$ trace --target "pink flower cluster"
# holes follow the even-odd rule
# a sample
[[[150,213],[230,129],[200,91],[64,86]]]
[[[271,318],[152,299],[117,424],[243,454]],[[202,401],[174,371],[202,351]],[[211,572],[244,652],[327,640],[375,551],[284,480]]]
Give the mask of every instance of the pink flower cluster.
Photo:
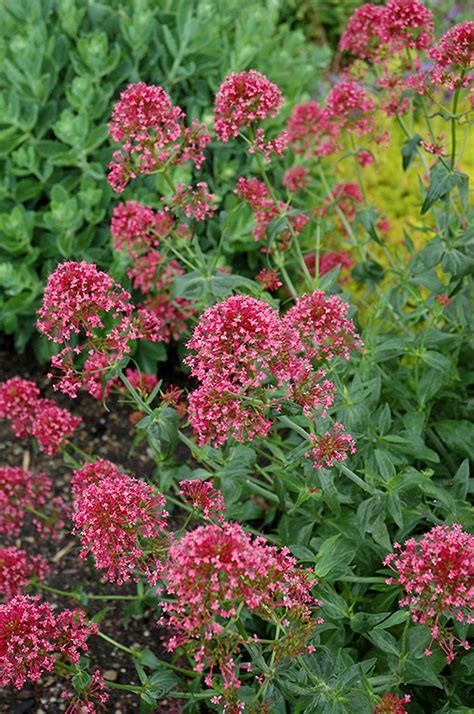
[[[21,592],[22,588],[26,586],[32,578],[43,580],[45,576],[49,571],[49,567],[40,555],[32,557],[25,551],[14,546],[0,549],[0,594],[4,595],[7,600],[12,598]]]
[[[172,651],[185,644],[194,652],[195,671],[209,670],[205,678],[206,685],[212,686],[213,669],[218,667],[224,680],[224,690],[232,690],[239,687],[237,655],[242,638],[225,627],[233,617],[237,619],[243,606],[266,621],[275,616],[284,621],[287,630],[304,630],[300,652],[304,651],[305,641],[318,621],[312,618],[312,609],[318,604],[310,592],[315,583],[310,572],[299,568],[287,549],[279,551],[262,537],[253,539],[237,524],[223,523],[202,526],[188,533],[171,545],[166,570],[166,589],[175,601],[163,603],[164,617],[161,622],[169,628],[168,649]]]
[[[172,286],[174,278],[184,272],[176,260],[168,261],[158,249],[160,238],[164,238],[173,230],[174,222],[169,213],[162,211],[155,212],[136,201],[128,201],[119,205],[114,209],[111,228],[115,248],[120,251],[125,250],[132,262],[127,274],[133,282],[133,287],[148,297],[142,305],[153,317],[156,327],[164,342],[169,342],[171,338],[177,340],[186,328],[188,319],[195,313],[188,300],[172,297]]]
[[[286,314],[284,320],[287,327],[295,330],[303,347],[304,352],[309,359],[330,360],[340,355],[347,361],[352,351],[363,346],[352,320],[346,316],[350,306],[338,296],[327,296],[321,291],[316,291],[311,295],[305,294],[298,299],[296,303]]]
[[[373,714],[408,714],[404,705],[411,701],[410,695],[405,695],[402,697],[396,694],[389,693],[382,696],[379,702],[372,710]]]
[[[20,690],[27,680],[38,681],[44,671],[53,671],[57,656],[75,663],[79,661],[81,651],[87,651],[87,638],[98,631],[94,623],[85,624],[83,612],[66,610],[56,613],[50,604],[24,595],[18,595],[0,606],[0,685],[5,686],[12,684]]]
[[[59,265],[49,277],[45,290],[42,306],[38,312],[38,327],[49,339],[66,346],[52,358],[51,366],[59,371],[59,381],[54,387],[75,398],[79,389],[82,385],[95,397],[102,395],[102,381],[110,367],[124,358],[130,351],[130,341],[138,339],[158,341],[163,338],[159,325],[153,315],[144,308],[139,308],[134,315],[129,293],[125,291],[106,274],[87,262],[67,262]],[[70,340],[74,335],[85,341],[78,344]],[[75,360],[81,356],[83,361],[82,367],[78,368]]]
[[[341,462],[347,459],[348,453],[354,454],[356,451],[354,439],[350,435],[345,433],[344,425],[336,422],[332,426],[332,431],[326,431],[323,436],[311,434],[311,440],[314,445],[310,452],[305,453],[306,457],[312,456],[316,468],[320,469],[325,467],[332,468],[336,462]]]
[[[202,316],[187,347],[194,352],[185,359],[193,374],[202,385],[189,395],[189,420],[201,443],[210,442],[221,445],[231,436],[240,441],[266,435],[273,424],[272,413],[278,414],[285,402],[293,402],[300,405],[308,418],[314,419],[314,412],[324,413],[332,404],[334,385],[326,379],[324,369],[314,366],[313,360],[329,360],[340,354],[347,359],[350,351],[362,345],[351,320],[345,317],[349,306],[336,296],[326,298],[324,293],[316,292],[312,295],[303,295],[283,318],[267,303],[248,296],[234,296],[206,310]]]
[[[170,202],[174,208],[179,208],[186,217],[195,219],[197,221],[203,221],[207,218],[212,218],[216,207],[212,202],[216,199],[215,195],[209,192],[209,188],[207,182],[198,182],[194,188],[185,184],[178,184],[175,188],[175,193]]]
[[[74,501],[72,518],[74,523],[74,532],[80,535],[83,548],[80,556],[85,559],[88,553],[92,553],[97,568],[105,570],[105,576],[108,580],[121,584],[133,578],[136,569],[154,578],[160,567],[165,539],[163,532],[167,523],[167,512],[163,509],[165,498],[151,486],[140,480],[121,473],[109,462],[102,460],[75,472],[73,480]]]
[[[109,168],[109,182],[116,192],[122,192],[130,180],[140,174],[148,174],[162,168],[181,164],[190,160],[199,169],[204,160],[204,149],[210,141],[210,136],[205,125],[194,120],[189,128],[184,125],[185,114],[181,108],[173,105],[168,95],[162,87],[139,82],[128,86],[122,93],[119,101],[115,104],[109,128],[109,132],[115,142],[123,142],[122,149],[115,152]]]
[[[283,185],[292,193],[293,193],[299,190],[303,190],[310,182],[309,173],[309,169],[302,166],[295,166],[286,171],[283,177]]]
[[[271,291],[277,290],[282,284],[281,280],[279,279],[276,270],[262,269],[255,278],[258,283],[265,289]]]
[[[15,434],[19,437],[23,437],[31,435],[37,439],[40,450],[44,451],[48,455],[54,455],[68,440],[82,422],[80,418],[73,416],[68,410],[58,407],[52,400],[40,397],[39,389],[35,383],[18,377],[14,377],[0,384],[0,416],[8,419]]]
[[[173,228],[174,221],[170,214],[164,211],[155,212],[150,208],[143,205],[137,201],[130,200],[117,205],[113,211],[111,226],[114,250],[127,252],[131,259],[135,259],[144,253],[159,246],[159,238],[167,236]]]
[[[27,471],[19,467],[0,467],[0,533],[15,537],[19,535],[21,529],[33,511],[49,511],[49,520],[45,521],[33,514],[31,519],[39,533],[54,536],[64,524],[60,517],[64,511],[64,504],[60,498],[54,498],[52,494],[52,481],[46,474]]]
[[[353,133],[359,137],[366,135],[374,130],[374,114],[375,104],[365,89],[351,79],[344,79],[334,86],[329,93],[324,107],[320,107],[314,100],[305,104],[297,105],[294,109],[288,123],[289,140],[296,154],[302,154],[307,157],[315,156],[322,157],[336,153],[342,150],[344,146],[343,138],[345,132]]]
[[[77,690],[73,693],[65,691],[61,694],[61,698],[70,700],[67,708],[64,714],[96,714],[97,710],[96,708],[97,704],[102,705],[106,704],[109,698],[109,694],[105,691],[106,683],[99,669],[95,671],[90,677],[90,681],[85,685],[80,687],[79,691]],[[78,687],[78,681],[75,686]]]
[[[213,517],[217,522],[223,522],[223,515],[226,511],[226,506],[221,491],[214,488],[211,482],[198,480],[184,480],[179,482],[180,488],[180,493],[183,497],[184,501],[192,504],[193,508],[202,512],[203,519],[211,521]]]
[[[411,538],[402,546],[395,542],[394,547],[397,552],[387,555],[382,563],[395,572],[396,576],[386,580],[387,584],[397,583],[404,588],[406,595],[400,602],[401,606],[407,605],[411,610],[413,621],[428,625],[431,629],[432,642],[424,654],[430,655],[432,644],[435,640],[446,654],[449,663],[453,660],[456,654],[453,649],[456,642],[460,642],[465,649],[469,649],[469,643],[457,640],[449,629],[443,625],[441,615],[451,617],[458,622],[472,624],[474,620],[472,613],[474,606],[474,536],[464,532],[459,524],[435,526],[419,540]]]
[[[350,276],[349,272],[355,263],[347,251],[330,251],[320,256],[319,261],[319,274],[323,275],[340,266],[339,283],[342,284],[346,283],[350,280]],[[309,271],[314,274],[316,265],[316,256],[313,252],[304,256],[305,263]]]
[[[265,184],[256,178],[248,179],[241,177],[237,182],[235,192],[238,197],[248,203],[254,212],[255,225],[253,235],[256,241],[268,238],[267,229],[271,222],[280,218],[284,227],[278,234],[278,247],[283,250],[290,244],[293,236],[297,238],[309,219],[305,214],[291,212],[291,207],[280,200],[277,204],[271,198]]]
[[[218,139],[225,143],[232,137],[236,138],[243,128],[252,126],[260,121],[277,115],[283,102],[283,97],[279,88],[260,73],[254,70],[238,73],[234,72],[224,80],[215,98],[214,119],[214,126]]]
[[[390,0],[385,7],[368,3],[357,8],[349,21],[340,41],[339,48],[349,52],[356,58],[367,60],[378,60],[392,53],[407,50],[425,50],[429,48],[433,39],[434,23],[432,12],[418,0]]]

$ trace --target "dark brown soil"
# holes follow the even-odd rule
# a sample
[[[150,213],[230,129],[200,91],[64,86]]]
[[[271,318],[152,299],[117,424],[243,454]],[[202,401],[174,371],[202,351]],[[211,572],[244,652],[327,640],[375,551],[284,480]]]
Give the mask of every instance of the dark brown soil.
[[[0,344],[0,381],[16,375],[36,381],[44,396],[54,398],[56,402],[84,420],[84,425],[75,443],[88,453],[111,460],[126,471],[145,478],[153,473],[154,465],[144,441],[130,454],[133,435],[133,428],[129,419],[130,407],[113,396],[107,401],[111,412],[105,412],[102,406],[88,395],[81,395],[75,400],[71,400],[53,391],[46,375],[48,369],[40,367],[26,355],[20,356],[15,353],[10,343],[4,340]],[[80,547],[79,541],[67,532],[59,534],[58,540],[39,541],[33,529],[17,539],[1,539],[2,547],[13,545],[24,548],[31,554],[40,552],[50,565],[51,571],[46,581],[49,586],[68,591],[82,587],[88,594],[136,594],[134,583],[119,586],[101,581],[100,575],[86,562],[79,557]],[[139,618],[129,614],[130,604],[111,601],[91,601],[87,607],[88,614],[94,614],[105,606],[109,607],[100,629],[115,640],[129,647],[149,648],[158,656],[163,654],[159,630],[155,624],[158,614],[150,607]],[[48,457],[40,453],[31,441],[17,439],[5,420],[0,420],[0,465],[23,466],[34,470],[47,472],[54,480],[55,494],[69,501],[69,483],[71,470],[65,465],[61,456]],[[26,685],[21,691],[11,688],[0,689],[0,712],[12,714],[53,714],[67,709],[67,701],[61,699],[61,692],[71,687],[56,676],[44,676],[38,683]],[[140,684],[130,656],[112,647],[98,637],[91,637],[89,641],[90,671],[98,668],[110,679],[119,683]],[[139,699],[133,694],[110,689],[110,698],[103,711],[118,714],[132,714],[140,711]],[[60,607],[76,607],[75,602],[44,592],[41,597]],[[161,702],[155,712],[179,712],[182,708],[175,701]]]

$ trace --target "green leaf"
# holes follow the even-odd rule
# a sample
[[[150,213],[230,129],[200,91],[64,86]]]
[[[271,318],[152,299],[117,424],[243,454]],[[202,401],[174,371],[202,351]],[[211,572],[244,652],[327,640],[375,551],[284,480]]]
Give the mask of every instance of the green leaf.
[[[430,184],[421,209],[421,215],[425,214],[437,200],[441,199],[448,195],[452,189],[457,187],[463,196],[468,189],[468,184],[469,180],[466,174],[448,169],[442,161],[438,161],[431,170],[430,175]]]
[[[434,427],[438,435],[447,446],[455,452],[462,456],[474,461],[474,424],[466,420],[453,420],[447,419],[435,423]]]
[[[458,469],[453,479],[453,485],[452,492],[455,496],[455,497],[460,499],[465,500],[469,491],[470,470],[469,466],[469,462],[466,458],[461,464]]]
[[[406,141],[403,145],[401,152],[402,156],[402,162],[403,170],[406,171],[411,163],[413,158],[417,152],[417,148],[422,137],[418,133],[411,138]]]
[[[390,633],[383,630],[375,630],[365,633],[365,637],[383,652],[392,654],[398,657],[400,652],[399,645],[395,637]]]

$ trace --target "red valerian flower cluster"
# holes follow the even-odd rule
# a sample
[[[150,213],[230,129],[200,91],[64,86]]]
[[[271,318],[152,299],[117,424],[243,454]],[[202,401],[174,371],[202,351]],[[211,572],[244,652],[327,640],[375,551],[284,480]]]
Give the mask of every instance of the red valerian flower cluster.
[[[474,620],[472,613],[474,606],[474,536],[464,532],[459,524],[436,526],[420,539],[410,538],[404,545],[394,544],[397,553],[390,553],[382,562],[397,574],[386,580],[387,584],[397,583],[404,588],[406,595],[400,602],[401,606],[408,605],[414,621],[428,625],[431,629],[432,640],[424,654],[430,655],[433,641],[436,641],[446,654],[449,663],[453,660],[456,654],[453,649],[456,642],[462,644],[466,650],[470,648],[468,642],[460,642],[442,622],[441,615],[451,617],[458,622],[472,624]]]
[[[408,713],[404,705],[411,701],[410,695],[405,695],[401,697],[396,694],[389,693],[384,695],[376,706],[372,710],[373,714],[408,714]]]
[[[40,397],[40,391],[34,382],[17,377],[14,377],[0,384],[0,416],[9,419],[12,430],[19,437],[33,436],[37,439],[40,450],[49,455],[56,454],[82,422],[81,418],[75,417],[66,409],[58,407],[52,400]]]
[[[131,200],[119,204],[114,208],[110,228],[113,240],[113,245],[116,251],[126,251],[131,259],[135,259],[144,253],[159,246],[159,238],[167,236],[173,228],[174,220],[169,214],[163,211],[156,212],[136,201]]]
[[[223,515],[226,511],[225,503],[221,492],[213,487],[212,483],[208,481],[194,480],[184,480],[179,482],[180,488],[180,493],[183,497],[184,501],[192,504],[193,508],[200,511],[204,520],[210,520],[214,519],[219,522],[223,522]]]
[[[338,296],[327,296],[321,291],[315,291],[312,295],[306,294],[298,298],[297,302],[286,314],[283,319],[285,325],[297,333],[305,354],[309,359],[330,360],[340,355],[347,361],[352,351],[363,346],[352,320],[346,316],[350,306]]]
[[[162,87],[140,83],[132,84],[121,94],[120,101],[115,104],[109,128],[110,133],[115,142],[123,142],[122,150],[116,151],[109,166],[109,182],[115,191],[121,193],[131,179],[140,174],[149,174],[165,166],[169,167],[190,161],[199,169],[204,160],[203,152],[210,140],[210,136],[205,125],[194,120],[189,128],[184,125],[185,113],[181,108],[173,105],[168,95]]]
[[[278,277],[276,270],[263,269],[256,275],[255,279],[261,286],[263,288],[269,291],[273,291],[277,289],[282,286],[282,282]]]
[[[67,262],[59,265],[49,277],[44,294],[42,306],[38,312],[38,327],[50,340],[66,346],[57,354],[53,356],[51,363],[60,373],[59,382],[53,386],[74,398],[82,385],[94,396],[100,394],[102,381],[108,369],[114,364],[121,361],[130,351],[130,341],[138,339],[157,341],[162,340],[163,336],[155,318],[147,309],[140,308],[134,313],[129,294],[106,274],[87,262]],[[74,360],[81,356],[83,360],[82,368],[78,368]],[[76,336],[85,341],[79,344],[71,339]]]
[[[0,606],[0,685],[5,686],[11,684],[21,690],[27,679],[38,681],[44,671],[53,671],[57,656],[76,664],[80,657],[80,651],[87,651],[87,638],[98,631],[94,623],[85,624],[83,613],[79,611],[65,610],[56,614],[50,604],[24,595],[18,595]]]
[[[167,513],[163,508],[165,501],[163,495],[146,483],[115,470],[111,462],[99,461],[75,472],[73,484],[74,500],[72,518],[75,526],[74,533],[79,534],[83,546],[81,557],[86,558],[88,553],[92,553],[97,568],[105,570],[105,576],[108,580],[121,584],[135,577],[134,571],[139,570],[153,580],[159,570],[165,538],[163,534],[167,524]]]
[[[0,549],[0,594],[5,596],[7,600],[19,594],[32,578],[43,580],[45,576],[49,571],[49,567],[41,555],[33,556],[29,556],[27,552],[14,546]]]
[[[164,211],[156,212],[136,201],[128,201],[114,208],[111,229],[115,250],[126,252],[131,260],[127,274],[133,282],[133,287],[146,296],[142,305],[153,317],[164,342],[168,343],[172,338],[177,340],[186,328],[188,319],[195,313],[188,300],[172,297],[173,278],[184,273],[177,261],[167,259],[158,249],[161,240],[172,234],[180,237],[183,233],[184,223],[176,227],[174,219]]]
[[[214,122],[215,129],[218,139],[225,143],[232,137],[236,138],[242,129],[253,125],[261,120],[276,116],[279,112],[284,99],[279,88],[260,73],[254,70],[248,72],[233,73],[225,79],[218,92],[215,99]]]
[[[350,52],[355,58],[366,60],[378,60],[388,56],[392,53],[407,50],[425,50],[429,48],[433,39],[434,23],[432,12],[418,0],[389,0],[386,6],[375,5],[369,2],[357,8],[348,23],[339,43],[340,49]]]
[[[17,537],[26,521],[31,520],[40,534],[47,534],[51,537],[56,537],[58,531],[65,525],[61,518],[64,511],[64,505],[60,497],[54,498],[52,492],[52,480],[45,474],[25,470],[19,467],[0,467],[0,532],[13,537]],[[48,511],[48,521],[38,518],[33,512],[43,512]]]
[[[352,321],[345,316],[349,306],[336,296],[326,298],[323,292],[301,297],[283,318],[267,303],[245,295],[234,296],[206,310],[202,316],[187,347],[194,352],[185,359],[201,386],[189,395],[189,420],[201,443],[210,442],[221,446],[230,436],[240,441],[266,435],[285,403],[292,402],[301,406],[305,415],[314,422],[316,412],[325,415],[325,410],[332,405],[334,385],[326,379],[321,362],[341,355],[347,360],[350,351],[362,345]],[[354,444],[346,434],[337,444],[344,442],[347,448],[354,449]]]
[[[61,693],[61,698],[69,700],[69,704],[64,714],[95,714],[97,703],[101,705],[105,704],[109,700],[109,695],[105,690],[106,684],[100,670],[95,670],[90,677],[90,681],[85,685],[80,687],[80,690],[72,693],[66,691]],[[76,681],[76,687],[79,685]]]
[[[280,218],[286,222],[286,227],[278,235],[278,247],[283,250],[291,243],[292,234],[296,239],[309,220],[305,214],[293,212],[290,206],[281,201],[276,204],[270,196],[265,184],[256,178],[248,179],[241,177],[237,182],[235,192],[238,197],[248,203],[254,212],[255,226],[252,234],[257,241],[267,237],[267,229],[270,223],[276,219]]]
[[[280,89],[260,73],[253,69],[238,74],[235,72],[226,77],[215,98],[214,119],[214,125],[217,138],[224,143],[228,142],[231,137],[237,138],[243,129],[248,129],[249,153],[259,152],[264,154],[266,160],[269,162],[272,152],[281,157],[288,145],[288,134],[286,130],[282,132],[272,140],[266,140],[264,130],[259,126],[253,132],[253,126],[263,120],[274,117],[279,113],[283,99]]]
[[[299,568],[287,549],[279,551],[262,537],[253,539],[238,524],[224,523],[201,526],[187,534],[171,545],[166,570],[166,590],[175,600],[163,603],[164,617],[160,622],[170,629],[170,637],[166,640],[169,651],[186,644],[194,654],[196,672],[208,670],[204,681],[211,687],[214,668],[218,667],[223,678],[225,690],[234,690],[240,686],[236,659],[243,637],[227,626],[231,620],[237,620],[243,607],[267,620],[274,618],[282,621],[289,641],[294,645],[300,633],[299,647],[292,651],[293,655],[303,652],[308,638],[319,620],[313,619],[312,609],[318,604],[310,594],[315,582],[310,572]]]
[[[349,453],[354,454],[356,451],[354,439],[350,435],[345,433],[344,425],[335,422],[331,431],[327,431],[322,436],[311,434],[311,440],[314,445],[310,452],[306,452],[305,456],[312,456],[316,468],[333,467],[336,462],[340,462],[346,460]]]

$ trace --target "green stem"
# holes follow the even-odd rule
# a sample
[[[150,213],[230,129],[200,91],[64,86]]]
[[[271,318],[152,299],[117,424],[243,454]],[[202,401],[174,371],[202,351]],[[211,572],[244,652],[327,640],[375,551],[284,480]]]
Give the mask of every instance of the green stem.
[[[280,500],[277,495],[269,491],[265,488],[257,481],[250,476],[246,478],[246,483],[250,486],[252,490],[265,498],[269,501],[275,504],[279,504]]]
[[[105,678],[104,680],[107,687],[108,688],[120,690],[127,691],[134,693],[138,695],[143,692],[143,687],[125,684],[121,684],[110,681]]]
[[[345,465],[339,462],[337,467],[357,485],[364,490],[372,495],[379,495],[380,491],[370,486]]]
[[[453,171],[455,166],[456,152],[456,117],[458,106],[460,91],[460,86],[455,91],[453,99],[452,113],[451,120],[451,137],[452,141],[451,154],[451,167]],[[462,80],[464,77],[464,70],[462,74]]]
[[[318,163],[317,170],[324,188],[329,197],[344,228],[348,236],[353,242],[355,247],[358,247],[358,242],[352,228],[343,212],[340,208],[323,170],[321,163]]]
[[[149,415],[151,414],[153,410],[150,407],[141,397],[127,378],[121,371],[119,377],[127,389],[134,402],[138,406],[139,410]]]
[[[311,436],[305,429],[294,422],[288,417],[280,414],[278,421],[292,429],[298,433],[306,440],[311,440]]]
[[[134,658],[136,658],[139,653],[137,651],[130,648],[118,642],[99,630],[98,635],[99,637],[113,646],[118,649],[128,654]]]
[[[82,456],[82,458],[89,462],[92,462],[96,460],[96,459],[93,455],[89,454],[72,442],[68,442],[68,446],[69,446],[77,453]]]
[[[281,210],[279,203],[272,186],[268,178],[262,157],[258,154],[256,154],[257,161],[261,175],[272,199],[280,215],[286,218],[287,225],[292,237],[292,244],[295,250],[296,255],[300,264],[310,291],[313,287],[312,277],[304,260],[300,245],[290,220],[289,220],[284,211]]]
[[[281,272],[287,286],[291,293],[293,298],[296,299],[298,298],[298,293],[283,263],[280,267]]]

